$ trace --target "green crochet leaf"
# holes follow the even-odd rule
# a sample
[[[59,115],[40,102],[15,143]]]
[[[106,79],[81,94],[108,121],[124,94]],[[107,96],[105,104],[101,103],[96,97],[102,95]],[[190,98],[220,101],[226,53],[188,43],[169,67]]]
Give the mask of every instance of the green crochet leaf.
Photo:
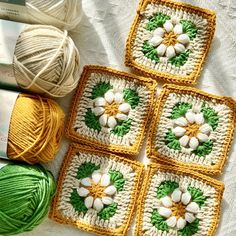
[[[204,206],[205,202],[207,199],[207,197],[203,195],[203,193],[201,189],[189,186],[188,189],[188,191],[191,195],[191,201],[196,202],[200,207]]]
[[[170,118],[172,119],[176,119],[185,115],[188,110],[192,108],[192,104],[188,103],[180,102],[178,103],[174,106],[172,111],[171,114]]]
[[[99,122],[99,117],[98,117],[94,114],[90,108],[89,108],[86,113],[84,118],[85,120],[85,124],[90,128],[96,130],[100,132],[101,130],[101,126]]]
[[[113,86],[108,82],[109,83],[105,82],[99,82],[99,83],[95,85],[92,91],[91,99],[94,99],[98,97],[103,97],[105,93],[109,90],[113,88]]]
[[[96,170],[100,169],[100,166],[90,162],[86,162],[81,165],[79,167],[77,171],[77,179],[82,179],[88,177]]]
[[[155,46],[154,48],[151,44],[150,45],[148,41],[145,41],[143,45],[142,51],[145,57],[147,57],[149,59],[158,63],[160,60],[158,56],[158,54],[155,48]]]
[[[197,233],[199,228],[199,219],[194,219],[196,220],[191,223],[187,223],[187,224],[183,229],[178,231],[178,236],[191,236]]]
[[[125,180],[123,175],[122,173],[118,171],[110,170],[109,173],[111,181],[116,188],[118,192],[123,190],[124,184],[125,184]]]
[[[153,225],[154,226],[159,230],[169,232],[169,227],[166,222],[166,219],[159,214],[157,209],[154,209],[152,213],[151,220],[151,222]]]
[[[186,20],[181,20],[180,23],[182,24],[183,30],[184,33],[188,34],[188,35],[190,39],[191,40],[192,40],[196,37],[198,30],[196,26],[193,22]]]
[[[78,195],[77,191],[78,190],[74,189],[73,190],[70,197],[70,202],[71,204],[77,212],[82,213],[80,212],[85,213],[86,213],[88,209],[87,208],[84,203],[84,199]]]
[[[124,96],[124,100],[128,103],[129,103],[132,109],[133,109],[139,104],[140,100],[140,98],[137,91],[133,89],[125,89],[123,92]]]
[[[165,14],[161,13],[157,13],[156,15],[152,16],[149,20],[149,21],[146,26],[146,29],[150,31],[151,31],[159,27],[162,27],[166,21],[171,19],[171,17]]]
[[[128,118],[130,119],[128,119],[120,122],[110,131],[114,134],[120,137],[122,137],[129,132],[132,124],[132,119]]]
[[[179,187],[179,184],[173,181],[163,181],[157,189],[157,198],[159,199],[168,195],[172,193],[175,189]]]
[[[202,156],[204,157],[212,152],[213,146],[213,142],[212,140],[208,140],[208,141],[202,143],[198,146],[196,150],[195,150],[191,152],[198,156],[202,157]]]
[[[112,203],[112,204],[105,206],[98,214],[99,217],[104,220],[108,220],[113,216],[114,216],[117,210],[118,204],[116,203]]]
[[[170,58],[168,61],[173,65],[177,67],[180,67],[184,65],[187,61],[191,52],[190,50],[186,50],[186,51],[179,54],[174,57]]]
[[[177,150],[181,150],[181,146],[179,141],[175,135],[172,131],[170,128],[165,137],[165,144],[171,149]]]
[[[202,114],[203,112],[204,118],[206,121],[212,128],[214,131],[217,127],[219,122],[219,117],[217,113],[213,108],[208,107],[207,108],[204,104],[201,110]]]

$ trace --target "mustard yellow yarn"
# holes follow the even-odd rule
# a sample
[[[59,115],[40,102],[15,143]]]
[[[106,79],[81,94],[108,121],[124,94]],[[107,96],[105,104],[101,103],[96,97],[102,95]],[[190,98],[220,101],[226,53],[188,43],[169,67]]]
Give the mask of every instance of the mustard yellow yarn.
[[[58,104],[52,100],[47,98],[43,98],[39,96],[32,95],[20,94],[16,102],[12,113],[9,131],[8,142],[8,148],[7,153],[9,158],[11,159],[24,161],[30,164],[41,162],[45,163],[51,161],[54,157],[58,150],[64,128],[64,114]]]

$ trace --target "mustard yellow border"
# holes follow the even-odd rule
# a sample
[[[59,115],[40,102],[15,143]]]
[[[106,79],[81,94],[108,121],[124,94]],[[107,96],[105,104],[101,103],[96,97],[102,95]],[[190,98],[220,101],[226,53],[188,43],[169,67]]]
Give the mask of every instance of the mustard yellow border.
[[[66,136],[76,142],[93,146],[96,145],[96,147],[101,149],[110,151],[118,153],[122,153],[130,155],[137,155],[141,147],[148,122],[148,120],[151,114],[154,101],[155,97],[155,90],[158,84],[154,80],[142,77],[137,76],[123,72],[118,71],[111,68],[92,65],[88,65],[90,66],[85,66],[82,74],[80,80],[76,93],[73,100],[66,130]],[[142,85],[147,87],[151,92],[151,98],[148,102],[149,109],[144,119],[140,123],[142,131],[138,136],[133,146],[129,147],[128,146],[111,144],[107,145],[100,142],[92,139],[83,134],[79,134],[74,130],[73,125],[76,119],[78,104],[81,98],[86,85],[86,83],[92,73],[99,73],[108,74],[112,76],[121,77],[126,80],[130,81],[135,80]]]
[[[135,210],[135,206],[138,196],[140,188],[140,183],[142,179],[144,165],[139,162],[123,158],[119,156],[106,152],[99,151],[87,146],[85,146],[78,144],[71,144],[67,153],[65,157],[60,171],[60,175],[58,181],[57,193],[53,201],[51,210],[49,214],[50,218],[61,224],[67,224],[72,225],[80,229],[98,234],[105,236],[113,236],[115,235],[120,236],[124,236],[129,229],[133,215]],[[63,183],[68,170],[70,168],[71,162],[73,158],[78,152],[93,154],[103,157],[108,157],[118,162],[122,162],[130,165],[135,171],[137,175],[134,182],[134,189],[131,196],[131,201],[127,210],[125,219],[124,224],[114,230],[101,228],[97,226],[93,226],[82,222],[78,220],[79,221],[74,221],[70,219],[64,217],[58,209],[59,203],[61,198],[61,194],[63,187]]]
[[[136,17],[132,25],[127,41],[126,46],[125,65],[130,67],[135,70],[145,75],[159,80],[163,80],[165,82],[172,82],[182,84],[186,84],[195,85],[199,76],[204,62],[207,55],[214,35],[216,22],[216,14],[212,11],[187,4],[170,0],[141,0],[137,13]],[[207,33],[208,31],[206,42],[204,49],[199,57],[200,58],[199,62],[195,67],[191,74],[186,76],[174,75],[169,73],[157,71],[157,70],[150,69],[136,62],[133,58],[132,54],[132,50],[135,40],[138,28],[142,18],[141,12],[143,12],[148,4],[155,3],[159,5],[164,5],[176,9],[181,9],[186,11],[192,13],[202,16],[208,20],[208,24]]]
[[[228,97],[212,95],[208,93],[201,91],[197,89],[183,86],[171,85],[164,85],[163,90],[156,105],[154,118],[153,119],[152,126],[148,135],[147,155],[151,160],[155,162],[159,162],[171,165],[177,165],[181,167],[185,167],[187,169],[191,169],[202,172],[209,175],[217,175],[221,173],[224,165],[227,159],[232,141],[236,122],[236,103],[232,98]],[[231,108],[231,114],[230,118],[231,122],[228,129],[227,133],[227,137],[224,143],[224,149],[222,152],[220,161],[216,165],[212,166],[205,166],[198,164],[190,164],[171,159],[159,153],[155,148],[155,140],[157,128],[159,125],[164,105],[170,93],[185,94],[189,94],[198,97],[207,101],[211,101],[213,99],[217,101],[222,104],[224,104]]]
[[[143,224],[143,217],[145,204],[146,196],[150,187],[151,181],[151,180],[156,173],[158,171],[167,172],[175,174],[187,176],[191,177],[200,181],[202,181],[215,188],[216,190],[217,198],[216,200],[218,204],[217,207],[214,212],[214,222],[209,229],[209,230],[206,236],[212,236],[214,235],[219,223],[221,207],[221,203],[224,190],[224,185],[223,183],[219,181],[193,171],[180,167],[175,167],[164,165],[153,164],[155,163],[149,165],[147,171],[146,171],[142,189],[139,201],[137,217],[136,218],[136,222],[135,236],[149,236],[142,232]]]

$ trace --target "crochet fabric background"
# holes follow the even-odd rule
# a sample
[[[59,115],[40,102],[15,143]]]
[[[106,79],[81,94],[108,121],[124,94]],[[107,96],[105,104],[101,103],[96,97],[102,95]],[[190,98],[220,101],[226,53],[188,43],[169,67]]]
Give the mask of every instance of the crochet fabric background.
[[[138,3],[138,0],[82,0],[84,14],[82,21],[76,32],[72,33],[72,36],[79,49],[81,57],[81,69],[86,64],[95,64],[106,65],[120,70],[129,71],[124,65],[124,58],[125,44],[129,30],[135,15]],[[231,96],[236,99],[236,27],[236,1],[232,0],[213,0],[209,1],[201,0],[185,0],[182,2],[187,2],[194,5],[214,10],[217,14],[217,25],[216,32],[210,52],[202,72],[198,88],[211,93],[222,95]],[[236,236],[236,202],[235,198],[236,184],[236,141],[235,139],[231,150],[230,157],[224,170],[224,173],[220,179],[225,182],[225,189],[222,208],[222,213],[220,225],[217,232],[217,236]],[[72,227],[64,225],[60,225],[48,219],[47,219],[32,232],[21,234],[25,236],[54,236],[75,235],[86,236],[91,234],[80,231]],[[55,160],[47,166],[53,173],[57,179],[61,163],[68,147],[68,140],[64,140],[61,150]],[[59,101],[67,113],[70,105],[71,97],[70,96]],[[138,159],[146,161],[144,148]],[[133,235],[131,228],[129,235]]]

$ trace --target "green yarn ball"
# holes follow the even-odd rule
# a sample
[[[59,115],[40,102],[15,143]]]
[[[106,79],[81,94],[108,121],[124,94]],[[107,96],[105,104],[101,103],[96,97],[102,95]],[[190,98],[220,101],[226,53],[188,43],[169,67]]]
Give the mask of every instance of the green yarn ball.
[[[46,171],[41,165],[30,166],[26,164],[9,164],[0,169],[0,235],[11,235],[21,233],[27,231],[31,231],[35,226],[39,225],[48,212],[49,206],[54,195],[56,187],[54,179],[50,172]]]

